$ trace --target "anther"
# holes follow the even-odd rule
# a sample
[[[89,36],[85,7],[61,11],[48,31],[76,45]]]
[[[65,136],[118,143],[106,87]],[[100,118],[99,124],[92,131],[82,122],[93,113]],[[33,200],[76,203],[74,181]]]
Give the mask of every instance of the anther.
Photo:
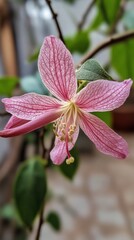
[[[65,139],[64,135],[63,137],[62,135],[60,138],[61,141],[64,141]]]
[[[73,135],[74,131],[75,130],[70,130],[68,134],[71,135]]]
[[[68,136],[68,142],[72,142],[73,140],[74,139],[70,136]]]
[[[61,129],[61,131],[65,136],[65,130],[63,129]]]
[[[70,158],[66,159],[66,164],[68,164],[68,165],[74,162],[74,157],[71,156]]]

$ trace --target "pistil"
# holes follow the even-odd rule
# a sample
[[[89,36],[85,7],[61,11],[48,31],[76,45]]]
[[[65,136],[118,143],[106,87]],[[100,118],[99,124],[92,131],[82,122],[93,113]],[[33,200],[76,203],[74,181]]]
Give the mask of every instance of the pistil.
[[[69,164],[74,162],[74,158],[71,155],[69,151],[69,147],[68,144],[73,141],[73,136],[75,132],[76,128],[77,112],[77,106],[72,102],[67,102],[63,107],[62,105],[62,110],[63,110],[61,115],[59,119],[53,124],[53,130],[55,134],[55,136],[59,138],[61,141],[65,141],[66,147],[67,156],[66,163]]]

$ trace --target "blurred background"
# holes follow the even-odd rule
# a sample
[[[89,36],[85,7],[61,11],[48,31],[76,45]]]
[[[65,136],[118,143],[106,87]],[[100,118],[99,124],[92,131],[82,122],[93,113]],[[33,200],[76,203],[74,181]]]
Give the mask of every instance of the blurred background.
[[[134,240],[134,150],[133,146],[134,142],[134,94],[132,89],[130,96],[124,106],[112,112],[102,113],[94,113],[98,116],[125,138],[129,145],[130,156],[125,160],[118,160],[111,157],[105,156],[97,151],[92,143],[81,132],[77,145],[77,149],[73,150],[76,157],[75,163],[71,166],[64,164],[60,167],[55,167],[46,161],[46,169],[47,183],[48,187],[46,205],[44,214],[46,221],[42,228],[40,239],[63,240]],[[37,61],[39,50],[45,36],[52,35],[58,36],[57,29],[48,2],[44,0],[0,0],[0,94],[1,98],[31,92],[50,95],[43,85],[38,72]],[[66,45],[72,53],[75,65],[79,63],[84,55],[106,39],[114,34],[120,34],[126,31],[134,31],[134,0],[52,0],[51,2],[54,12],[58,14],[58,20]],[[20,165],[24,164],[25,160],[34,159],[40,154],[40,130],[34,132],[23,136],[7,139],[0,138],[0,240],[18,240],[35,239],[38,222],[38,217],[31,223],[33,228],[29,230],[26,226],[26,219],[31,214],[30,205],[27,211],[27,216],[21,219],[16,209],[14,201],[14,182]],[[124,41],[118,43],[100,51],[93,57],[108,73],[112,78],[120,81],[129,78],[134,79],[134,36]],[[3,104],[0,102],[0,129],[3,129],[10,116],[5,111]],[[46,148],[49,150],[51,146],[52,137],[51,124],[45,131],[45,140]],[[32,201],[37,197],[33,192]]]

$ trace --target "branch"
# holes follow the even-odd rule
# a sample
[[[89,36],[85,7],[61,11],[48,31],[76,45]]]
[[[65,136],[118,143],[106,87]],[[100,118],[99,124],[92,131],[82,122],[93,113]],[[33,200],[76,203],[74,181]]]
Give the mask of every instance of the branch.
[[[59,38],[61,39],[63,43],[65,43],[61,29],[59,23],[57,19],[58,16],[57,13],[55,13],[53,9],[51,0],[45,0],[52,14],[53,18],[55,22],[55,24],[57,28],[59,34]]]
[[[0,112],[0,117],[2,117],[10,115],[8,112]]]
[[[78,29],[81,30],[85,23],[89,13],[94,5],[96,1],[97,0],[92,0],[92,1],[86,9],[85,13],[83,15],[81,20],[78,24]]]
[[[107,47],[118,43],[134,37],[134,30],[132,31],[127,31],[123,33],[119,34],[115,34],[108,38],[102,42],[96,47],[92,50],[81,60],[77,66],[77,67],[82,64],[87,60],[90,58],[91,58],[95,55],[102,50]]]
[[[40,238],[41,229],[44,222],[44,218],[43,217],[45,205],[45,199],[43,205],[44,206],[42,206],[39,217],[39,221],[37,229],[37,231],[36,235],[35,240],[39,240]],[[46,130],[44,129],[46,128],[41,128],[40,133],[40,140],[39,145],[41,141],[42,151],[42,159],[44,159],[46,154],[46,148],[44,142],[44,135]],[[40,149],[39,150],[40,152]]]
[[[39,223],[36,236],[35,239],[35,240],[39,240],[40,238],[40,234],[42,226],[44,222],[43,216],[44,212],[44,209],[45,203],[44,203],[41,210],[40,214]]]

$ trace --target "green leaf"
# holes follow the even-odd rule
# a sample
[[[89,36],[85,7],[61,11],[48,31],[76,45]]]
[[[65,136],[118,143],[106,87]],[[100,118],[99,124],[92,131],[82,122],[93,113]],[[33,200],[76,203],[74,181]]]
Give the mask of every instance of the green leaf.
[[[117,44],[112,47],[111,54],[111,61],[112,65],[122,79],[130,78],[134,79],[134,40],[132,39],[121,43]]]
[[[28,62],[32,62],[37,61],[39,54],[40,48],[36,48],[33,53],[34,54],[31,54],[28,58]]]
[[[86,52],[88,49],[90,45],[90,39],[89,41],[88,31],[80,31],[76,33],[75,34],[75,35],[70,37],[66,37],[65,41],[68,49],[72,52],[71,53],[77,52],[82,54]]]
[[[117,16],[121,0],[101,0],[97,1],[99,2],[99,11],[100,9],[102,14],[104,18],[104,19],[107,23],[111,25],[115,20]]]
[[[4,206],[0,209],[0,217],[11,220],[14,219],[15,219],[15,215],[16,215],[14,206],[12,204],[8,204]]]
[[[62,162],[64,163],[60,165],[59,168],[63,175],[67,177],[68,179],[72,180],[74,177],[78,167],[79,163],[79,159],[78,152],[75,146],[70,152],[72,156],[73,156],[75,160],[74,163],[68,164],[70,165],[66,164],[66,161]]]
[[[22,227],[22,223],[18,215],[15,207],[13,203],[11,203],[4,205],[0,210],[0,218],[6,219],[10,221],[14,221],[15,222],[17,226]]]
[[[56,212],[52,211],[47,215],[46,219],[46,223],[47,222],[52,226],[54,230],[59,231],[61,230],[61,222],[59,216]]]
[[[92,22],[91,23],[88,29],[88,32],[92,31],[96,29],[103,23],[104,19],[102,13],[99,11],[101,10],[99,10],[96,15]]]
[[[124,26],[128,29],[134,29],[134,10],[133,9],[129,9],[131,10],[126,11],[123,17],[123,22]]]
[[[20,217],[22,221],[27,227],[31,228],[34,220],[36,216],[39,212],[43,204],[44,199],[46,195],[47,190],[46,179],[44,169],[44,167],[42,163],[39,159],[33,159],[24,163],[20,168],[16,177],[14,188],[14,197],[16,208]]]
[[[35,73],[37,74],[34,76],[27,76],[22,78],[20,82],[21,87],[23,91],[27,93],[31,92],[35,92],[35,93],[48,95],[48,91],[47,88],[45,88],[44,84],[43,84],[41,79],[39,73]]]
[[[10,97],[11,96],[14,89],[15,89],[16,85],[19,81],[20,80],[16,77],[3,76],[1,77],[0,78],[0,95],[3,96],[5,95]]]
[[[94,112],[93,114],[102,120],[110,127],[112,127],[113,120],[112,117],[112,113],[110,112]]]
[[[86,61],[76,72],[77,81],[78,80],[82,80],[93,81],[99,79],[105,79],[112,80],[112,78],[100,65],[97,61],[93,59],[90,59]]]

